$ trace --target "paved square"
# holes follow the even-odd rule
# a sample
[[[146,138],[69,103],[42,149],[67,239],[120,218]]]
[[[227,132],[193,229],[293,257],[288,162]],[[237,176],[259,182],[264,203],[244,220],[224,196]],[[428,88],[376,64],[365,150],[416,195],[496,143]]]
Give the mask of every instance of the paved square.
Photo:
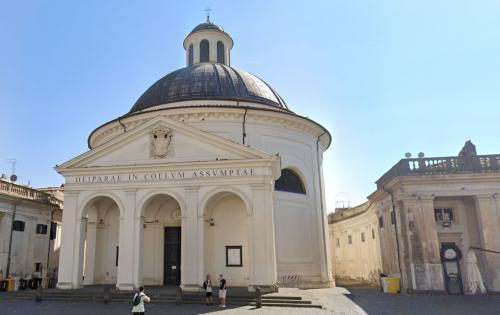
[[[215,314],[299,314],[323,314],[356,315],[371,314],[378,315],[449,314],[455,315],[476,314],[487,315],[500,314],[500,295],[475,296],[421,295],[410,295],[404,294],[392,295],[384,294],[377,288],[367,288],[359,287],[347,289],[338,288],[308,290],[286,289],[281,289],[279,294],[295,296],[299,295],[315,304],[323,305],[323,309],[268,307],[257,309],[251,306],[230,307],[223,309],[216,306],[208,306],[196,304],[189,304],[179,305],[162,303],[158,304],[153,303],[147,304],[147,314]],[[2,299],[0,303],[1,314],[35,314],[39,315],[60,314],[82,315],[95,314],[111,315],[116,314],[129,314],[131,310],[131,303],[115,303],[105,304],[98,302],[68,302],[44,301],[37,303],[33,301],[11,300]]]

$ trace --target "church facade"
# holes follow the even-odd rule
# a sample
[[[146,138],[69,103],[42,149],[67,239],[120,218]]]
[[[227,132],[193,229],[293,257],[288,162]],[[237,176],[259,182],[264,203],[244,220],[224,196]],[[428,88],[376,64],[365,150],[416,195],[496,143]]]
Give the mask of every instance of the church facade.
[[[198,289],[207,274],[225,276],[229,285],[248,287],[250,291],[256,286],[273,287],[290,279],[299,279],[302,287],[322,287],[332,285],[328,235],[322,169],[322,154],[331,144],[331,135],[321,125],[290,110],[283,99],[265,82],[253,75],[229,66],[233,39],[219,26],[208,20],[193,29],[184,41],[187,67],[174,71],[154,83],[137,101],[127,114],[104,124],[93,131],[88,140],[90,150],[55,168],[65,179],[65,192],[62,239],[58,283],[58,288],[71,289],[94,284],[114,284],[118,289],[131,290],[141,285],[180,285],[185,289]]]

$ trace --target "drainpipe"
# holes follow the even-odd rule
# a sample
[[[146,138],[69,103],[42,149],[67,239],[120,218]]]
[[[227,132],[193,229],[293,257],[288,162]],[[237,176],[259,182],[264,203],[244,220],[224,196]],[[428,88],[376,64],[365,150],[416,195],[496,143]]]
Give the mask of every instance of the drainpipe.
[[[121,119],[124,117],[120,116],[118,119],[119,124],[123,127],[124,133],[126,133],[127,129],[126,131],[126,127],[121,121]]]
[[[329,270],[331,266],[328,266],[327,248],[326,243],[326,239],[325,234],[326,236],[325,225],[325,220],[324,216],[325,216],[323,204],[323,187],[321,177],[321,172],[319,156],[319,146],[320,138],[327,132],[325,131],[320,135],[318,136],[316,145],[317,153],[317,165],[319,185],[320,201],[321,214],[322,232],[324,256],[325,261],[326,273],[327,281],[329,281]]]
[[[397,257],[399,272],[402,280],[403,273],[402,275],[402,272],[400,257],[400,248],[398,235],[397,226],[397,216],[395,207],[394,203],[394,199],[393,192],[387,189],[383,186],[382,185],[382,189],[388,193],[391,197],[392,210],[394,213],[394,226],[396,241],[397,253]]]
[[[52,209],[50,218],[51,217],[50,221],[48,235],[49,233],[48,250],[47,257],[46,270],[46,274],[45,275],[47,279],[48,277],[49,267],[50,255],[51,247],[50,230],[51,230],[50,228],[52,225],[53,220],[53,216],[55,209]]]
[[[246,131],[246,117],[248,109],[248,107],[245,107],[245,110],[243,118],[242,131],[242,141],[243,145],[245,145]]]
[[[6,277],[7,279],[10,275],[10,271],[11,255],[12,247],[13,229],[13,225],[15,220],[15,216],[17,207],[17,204],[14,202],[12,206],[12,214],[11,227],[9,240],[8,253],[7,260],[6,273]]]

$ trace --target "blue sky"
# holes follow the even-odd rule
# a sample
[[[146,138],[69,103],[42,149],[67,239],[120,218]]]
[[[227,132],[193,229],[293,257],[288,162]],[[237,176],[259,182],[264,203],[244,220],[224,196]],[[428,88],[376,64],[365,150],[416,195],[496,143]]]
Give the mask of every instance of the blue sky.
[[[352,206],[361,202],[375,189],[374,181],[409,151],[415,155],[422,150],[427,156],[456,155],[465,141],[471,138],[480,154],[500,153],[499,129],[500,117],[500,1],[490,1],[238,1],[2,1],[0,7],[0,172],[9,174],[11,168],[5,159],[17,158],[19,181],[36,187],[60,185],[62,180],[53,167],[87,150],[87,137],[94,128],[127,112],[143,91],[163,75],[185,66],[182,40],[193,27],[204,20],[204,8],[212,7],[212,21],[222,25],[236,42],[232,52],[232,66],[251,72],[264,79],[277,90],[295,112],[313,119],[325,126],[333,134],[333,144],[324,156],[328,209],[332,212],[338,199],[350,200]]]

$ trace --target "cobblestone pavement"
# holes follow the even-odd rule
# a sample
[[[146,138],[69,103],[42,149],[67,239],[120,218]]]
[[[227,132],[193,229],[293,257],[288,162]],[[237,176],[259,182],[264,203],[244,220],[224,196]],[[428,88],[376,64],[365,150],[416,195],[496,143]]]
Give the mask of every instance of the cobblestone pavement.
[[[301,296],[305,299],[311,301],[315,304],[319,304],[323,305],[324,309],[313,309],[281,307],[264,307],[260,309],[256,309],[251,306],[236,307],[223,309],[216,306],[195,305],[155,304],[154,301],[146,305],[146,314],[150,315],[159,314],[181,314],[185,315],[198,314],[217,314],[224,315],[237,314],[292,315],[310,314],[361,315],[366,314],[349,299],[344,294],[349,292],[342,288],[332,288],[328,289],[308,290],[286,289],[281,289],[279,295]],[[61,314],[80,315],[101,314],[105,315],[120,314],[130,314],[131,310],[131,303],[111,303],[106,305],[102,303],[86,302],[69,302],[43,301],[39,303],[32,301],[6,300],[0,300],[0,314],[29,314],[44,315]]]
[[[476,296],[425,295],[415,295],[401,294],[393,295],[381,293],[379,288],[365,288],[357,287],[348,289],[351,293],[348,297],[370,315],[419,315],[423,314],[438,315],[446,314],[455,315],[487,315],[500,314],[500,295]]]

